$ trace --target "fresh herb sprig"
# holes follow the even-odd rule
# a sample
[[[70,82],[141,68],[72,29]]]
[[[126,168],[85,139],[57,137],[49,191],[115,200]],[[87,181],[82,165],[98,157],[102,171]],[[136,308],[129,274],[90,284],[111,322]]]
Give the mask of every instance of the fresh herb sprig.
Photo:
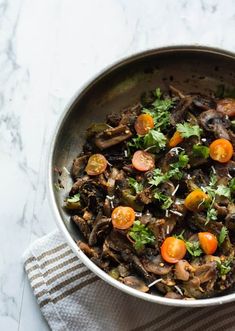
[[[134,189],[137,194],[143,191],[143,184],[139,182],[138,182],[133,178],[129,177],[128,180],[129,185]]]
[[[182,231],[180,235],[175,235],[175,237],[184,241],[186,246],[186,248],[189,254],[195,257],[197,257],[201,255],[203,253],[200,247],[200,245],[199,241],[193,241],[191,242],[185,239],[183,235],[184,233],[184,231]]]
[[[129,231],[128,234],[134,241],[134,246],[136,250],[142,250],[146,244],[149,244],[154,242],[155,240],[154,234],[152,232],[148,227],[143,224],[138,220],[137,219],[134,223],[134,224]]]
[[[200,136],[203,130],[198,126],[200,125],[193,125],[187,122],[184,123],[180,123],[176,125],[177,131],[181,133],[179,134],[183,137],[181,138],[188,138],[192,136],[196,136],[200,138]]]

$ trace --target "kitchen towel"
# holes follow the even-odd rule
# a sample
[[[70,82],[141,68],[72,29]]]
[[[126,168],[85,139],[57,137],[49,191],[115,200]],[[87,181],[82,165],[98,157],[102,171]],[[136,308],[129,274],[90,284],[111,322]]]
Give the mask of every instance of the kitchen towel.
[[[60,232],[57,230],[34,242],[24,255],[25,269],[31,286],[40,308],[49,325],[53,331],[144,331],[162,330],[179,331],[185,330],[196,331],[201,329],[215,331],[235,330],[235,303],[205,308],[182,308],[170,307],[147,302],[130,296],[105,283],[95,275],[82,263],[65,242]]]

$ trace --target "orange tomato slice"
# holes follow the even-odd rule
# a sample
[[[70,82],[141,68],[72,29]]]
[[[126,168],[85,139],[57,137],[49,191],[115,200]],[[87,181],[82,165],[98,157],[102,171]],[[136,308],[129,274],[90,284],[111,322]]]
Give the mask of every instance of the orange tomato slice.
[[[210,156],[212,159],[221,163],[225,163],[229,161],[232,158],[234,150],[232,145],[231,142],[223,138],[219,138],[221,139],[217,139],[210,144],[209,148]]]
[[[98,175],[102,173],[106,170],[107,165],[107,161],[105,157],[101,154],[93,154],[89,159],[86,167],[85,170],[86,171],[88,175],[93,176]]]
[[[203,210],[203,203],[209,199],[209,196],[201,190],[199,189],[197,189],[189,193],[185,199],[184,204],[187,209],[191,211],[200,211],[202,208]]]
[[[132,164],[134,168],[140,171],[144,171],[143,172],[153,169],[155,165],[155,159],[153,155],[147,152],[140,150],[135,152],[132,158]]]
[[[216,250],[218,246],[218,242],[217,239],[212,233],[208,232],[201,232],[197,234],[199,239],[200,245],[205,253],[210,255],[214,253],[215,253]]]
[[[154,128],[154,122],[153,117],[149,114],[142,114],[137,117],[137,118],[134,126],[137,133],[137,134],[142,135],[144,135],[148,133],[150,129]]]
[[[171,263],[176,263],[184,257],[186,253],[186,246],[184,241],[180,239],[178,239],[174,237],[169,237],[165,239],[161,247],[161,253],[162,257],[166,262]]]
[[[113,211],[111,216],[112,220],[113,227],[119,229],[126,229],[132,226],[135,220],[135,211],[131,207],[119,206],[113,210]]]
[[[176,146],[183,141],[183,139],[180,133],[181,132],[176,131],[172,137],[169,142],[169,147],[173,148],[174,147]]]

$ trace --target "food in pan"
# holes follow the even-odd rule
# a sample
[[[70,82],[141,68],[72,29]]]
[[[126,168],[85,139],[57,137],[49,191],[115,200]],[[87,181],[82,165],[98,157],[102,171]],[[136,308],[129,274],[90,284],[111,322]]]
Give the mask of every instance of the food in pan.
[[[185,93],[170,85],[169,90],[164,93],[158,88],[143,95],[138,102],[119,112],[117,111],[108,115],[105,123],[94,123],[87,130],[86,140],[82,151],[73,162],[71,173],[74,182],[65,202],[65,206],[71,215],[71,220],[79,229],[85,240],[77,242],[80,249],[97,265],[112,277],[125,284],[141,291],[154,294],[161,293],[168,298],[181,299],[197,299],[219,295],[234,285],[235,279],[235,262],[234,258],[235,242],[235,159],[234,155],[235,141],[235,99],[195,93]]]

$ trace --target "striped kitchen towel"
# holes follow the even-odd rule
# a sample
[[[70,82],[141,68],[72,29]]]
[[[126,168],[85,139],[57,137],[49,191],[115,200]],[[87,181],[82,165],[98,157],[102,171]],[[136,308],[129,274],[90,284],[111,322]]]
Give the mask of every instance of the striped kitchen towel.
[[[38,302],[39,307],[47,321],[53,331],[144,331],[162,330],[179,331],[185,330],[196,331],[203,327],[203,331],[210,330],[216,331],[235,330],[235,304],[231,303],[226,305],[208,308],[181,308],[169,307],[143,301],[128,295],[107,284],[96,276],[81,263],[65,242],[59,231],[55,231],[33,243],[24,256],[25,269],[30,283]]]

